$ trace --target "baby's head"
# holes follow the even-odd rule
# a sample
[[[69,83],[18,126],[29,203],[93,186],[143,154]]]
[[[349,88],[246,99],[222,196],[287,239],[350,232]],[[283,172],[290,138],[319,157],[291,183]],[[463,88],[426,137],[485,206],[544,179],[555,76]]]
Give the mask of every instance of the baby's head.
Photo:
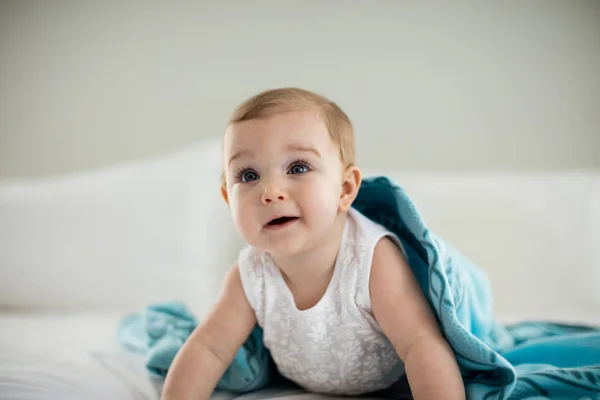
[[[267,251],[283,255],[292,255],[323,243],[334,233],[343,228],[346,212],[350,207],[360,185],[360,170],[354,165],[355,150],[352,124],[344,112],[333,102],[319,95],[297,88],[284,88],[264,92],[250,98],[237,107],[230,120],[224,139],[224,160],[221,192],[231,209],[235,227],[249,244]]]

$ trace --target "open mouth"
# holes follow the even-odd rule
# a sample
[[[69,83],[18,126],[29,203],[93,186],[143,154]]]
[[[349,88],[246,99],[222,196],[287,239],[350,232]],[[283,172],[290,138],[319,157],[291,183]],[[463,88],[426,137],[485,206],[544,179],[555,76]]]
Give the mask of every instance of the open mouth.
[[[276,218],[267,223],[267,226],[275,228],[284,226],[298,219],[298,217],[291,217],[286,216],[282,217]]]

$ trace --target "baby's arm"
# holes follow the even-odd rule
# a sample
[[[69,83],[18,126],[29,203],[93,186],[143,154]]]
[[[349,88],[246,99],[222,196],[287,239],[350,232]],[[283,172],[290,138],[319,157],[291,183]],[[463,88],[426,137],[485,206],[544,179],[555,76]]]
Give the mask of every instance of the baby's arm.
[[[216,304],[201,324],[193,332],[177,354],[166,377],[161,399],[166,400],[195,400],[208,399],[238,350],[249,336],[256,323],[255,315],[244,294],[238,268],[236,264],[227,274],[222,291]]]
[[[465,399],[465,391],[459,368],[451,348],[441,333],[436,320],[409,265],[396,245],[387,237],[379,241],[375,248],[370,279],[370,290],[373,313],[384,333],[390,340],[405,365],[408,380],[414,399]]]

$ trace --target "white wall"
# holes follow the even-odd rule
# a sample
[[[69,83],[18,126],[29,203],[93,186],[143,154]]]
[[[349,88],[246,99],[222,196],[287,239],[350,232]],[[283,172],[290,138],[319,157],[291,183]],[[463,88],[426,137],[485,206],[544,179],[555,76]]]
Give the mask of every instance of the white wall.
[[[280,86],[300,86],[320,92],[338,102],[348,112],[357,129],[359,162],[370,168],[455,170],[474,169],[547,169],[600,167],[600,1],[485,2],[459,6],[395,1],[214,2],[70,1],[5,1],[0,1],[0,177],[37,176],[56,174],[169,151],[206,136],[220,136],[229,114],[238,102],[260,90]]]

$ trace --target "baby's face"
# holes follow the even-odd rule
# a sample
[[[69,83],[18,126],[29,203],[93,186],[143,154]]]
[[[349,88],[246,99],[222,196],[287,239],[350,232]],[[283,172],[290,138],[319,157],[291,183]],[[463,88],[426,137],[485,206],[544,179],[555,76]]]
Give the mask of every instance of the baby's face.
[[[315,112],[295,111],[277,115],[266,119],[245,121],[231,126],[226,133],[224,141],[224,165],[227,184],[226,194],[236,228],[243,238],[251,245],[277,255],[289,256],[308,250],[323,242],[332,229],[341,202],[343,167],[340,157],[338,144],[333,143],[325,125]]]

